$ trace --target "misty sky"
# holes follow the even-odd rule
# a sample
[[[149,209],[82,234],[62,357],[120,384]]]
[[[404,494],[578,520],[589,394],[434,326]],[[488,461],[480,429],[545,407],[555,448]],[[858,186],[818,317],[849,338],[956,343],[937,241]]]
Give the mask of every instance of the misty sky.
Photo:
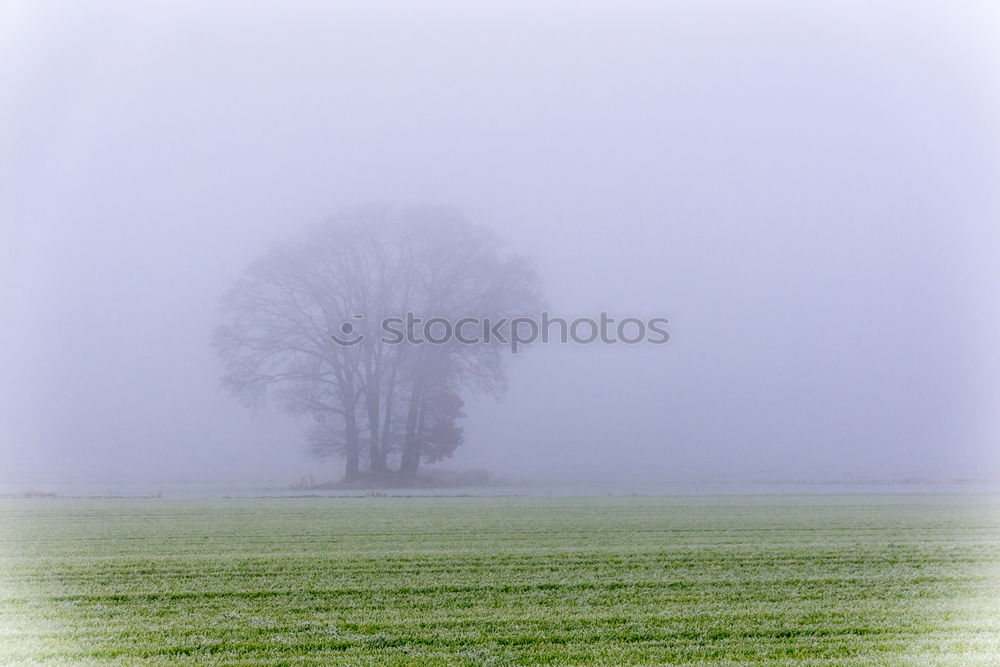
[[[333,3],[4,3],[0,10],[0,306],[0,479],[276,479],[338,476],[339,462],[312,463],[303,452],[305,423],[268,410],[252,415],[221,391],[220,365],[209,345],[221,292],[269,245],[343,207],[374,201],[454,204],[537,261],[554,314],[667,316],[673,340],[663,347],[537,347],[513,361],[506,399],[469,401],[465,445],[449,465],[514,475],[662,479],[847,479],[989,477],[1000,475],[1000,298],[1000,13],[984,2]]]

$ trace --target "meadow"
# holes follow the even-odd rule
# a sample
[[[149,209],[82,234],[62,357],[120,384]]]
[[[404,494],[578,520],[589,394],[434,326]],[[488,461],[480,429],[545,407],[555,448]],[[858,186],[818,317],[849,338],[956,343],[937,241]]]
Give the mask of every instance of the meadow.
[[[1000,516],[995,495],[953,494],[437,498],[83,499],[45,498],[0,500],[0,662],[139,664],[627,664],[632,663],[993,664],[1000,653]]]

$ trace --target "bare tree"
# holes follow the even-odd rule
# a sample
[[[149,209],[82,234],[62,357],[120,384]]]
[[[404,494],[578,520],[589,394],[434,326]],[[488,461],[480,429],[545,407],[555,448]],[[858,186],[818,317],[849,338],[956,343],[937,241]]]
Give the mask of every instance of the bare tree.
[[[395,472],[411,480],[421,464],[446,458],[462,443],[462,391],[484,391],[498,396],[506,387],[505,364],[508,350],[497,341],[468,345],[453,339],[443,344],[383,343],[380,323],[389,317],[441,317],[453,322],[462,317],[507,318],[536,313],[542,306],[535,269],[521,258],[504,256],[494,234],[470,223],[454,210],[437,207],[400,209],[373,207],[343,212],[324,224],[312,226],[292,241],[278,245],[253,264],[222,299],[223,324],[216,332],[215,345],[225,365],[224,386],[250,407],[273,399],[286,411],[311,416],[310,451],[317,456],[341,455],[345,462],[345,481],[361,477],[363,462],[375,477]],[[341,345],[329,338],[347,322],[353,325],[350,335],[363,336],[356,345]]]

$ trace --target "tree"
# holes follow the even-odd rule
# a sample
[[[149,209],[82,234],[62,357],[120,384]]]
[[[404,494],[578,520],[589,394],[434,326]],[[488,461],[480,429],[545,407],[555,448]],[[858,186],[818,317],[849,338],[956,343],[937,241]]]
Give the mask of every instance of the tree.
[[[344,480],[357,480],[365,466],[374,477],[393,473],[412,480],[422,462],[433,462],[451,455],[463,441],[461,392],[476,391],[499,395],[505,390],[507,350],[499,341],[463,344],[453,339],[441,344],[382,341],[381,323],[388,318],[439,317],[454,322],[463,317],[508,318],[536,313],[542,306],[535,269],[521,257],[504,255],[497,239],[488,229],[469,223],[459,212],[443,207],[406,208],[371,207],[346,211],[280,245],[252,264],[222,299],[223,324],[217,329],[214,344],[224,363],[224,387],[251,408],[273,400],[286,411],[307,416],[314,422],[308,436],[310,452],[319,457],[335,455],[345,459]],[[337,344],[330,333],[362,337],[356,344]]]

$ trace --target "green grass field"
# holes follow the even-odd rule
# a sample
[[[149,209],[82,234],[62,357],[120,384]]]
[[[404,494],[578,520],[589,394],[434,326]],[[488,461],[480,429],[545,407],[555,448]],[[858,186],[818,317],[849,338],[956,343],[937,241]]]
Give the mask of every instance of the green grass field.
[[[366,664],[469,664],[723,662],[962,664],[1000,662],[1000,520],[995,497],[978,495],[499,498],[327,498],[214,500],[22,499],[0,501],[0,662],[300,664],[304,662]]]

